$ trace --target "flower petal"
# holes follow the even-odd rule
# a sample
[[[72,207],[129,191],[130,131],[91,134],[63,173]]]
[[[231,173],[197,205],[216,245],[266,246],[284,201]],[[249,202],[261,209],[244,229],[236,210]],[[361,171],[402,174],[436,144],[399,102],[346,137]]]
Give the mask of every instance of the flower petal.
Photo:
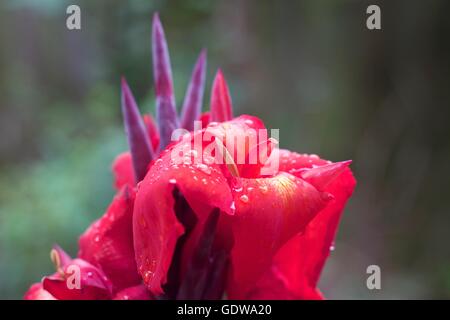
[[[213,82],[212,90],[211,95],[211,104],[210,108],[211,116],[211,121],[216,122],[230,121],[233,117],[232,110],[232,105],[231,98],[227,84],[223,74],[220,68],[217,73]]]
[[[295,299],[318,299],[323,298],[316,288],[320,275],[333,243],[340,217],[347,201],[352,193],[356,182],[348,166],[349,162],[342,162],[333,164],[314,155],[302,155],[284,150],[280,150],[281,157],[280,168],[293,174],[306,179],[317,187],[332,195],[333,199],[326,206],[308,225],[303,233],[298,234],[284,245],[276,254],[272,268],[276,269],[278,274],[282,276],[286,288]],[[265,274],[266,279],[262,281],[268,282],[277,278],[270,274]],[[305,168],[311,168],[317,166],[306,174]]]
[[[73,259],[70,264],[66,265],[62,275],[57,273],[51,276],[44,277],[43,282],[43,289],[47,291],[58,300],[100,300],[111,299],[112,293],[112,287],[111,283],[106,277],[102,271],[82,259]]]
[[[135,186],[135,177],[134,175],[131,154],[128,152],[123,152],[117,156],[113,163],[112,168],[113,173],[114,177],[114,186],[116,190],[120,190],[123,186],[127,185],[131,187]]]
[[[164,152],[159,159],[155,161],[146,177],[142,182],[137,192],[133,220],[135,253],[139,271],[149,289],[153,294],[158,295],[163,292],[161,285],[167,282],[167,273],[169,269],[177,240],[184,233],[184,228],[176,216],[173,192],[175,187],[179,190],[200,221],[204,221],[213,208],[218,208],[223,211],[230,212],[231,200],[231,194],[228,184],[219,167],[214,164],[206,165],[197,159],[202,156],[191,150],[189,160],[180,164],[173,160],[172,153],[176,147],[190,146],[192,142],[188,139],[172,146]],[[200,233],[203,223],[199,222],[189,240],[193,244],[188,246],[194,248]]]
[[[142,180],[146,173],[149,165],[153,157],[153,150],[142,118],[134,98],[128,85],[126,82],[125,78],[122,78],[122,111],[124,119],[124,124],[130,150],[132,157],[133,167],[136,181],[138,182]]]
[[[270,267],[273,258],[276,253],[286,242],[304,229],[314,216],[324,208],[329,200],[327,194],[321,192],[305,181],[287,173],[281,173],[271,178],[247,179],[240,179],[240,183],[234,189],[234,197],[236,205],[236,214],[233,224],[234,245],[231,256],[232,266],[232,279],[228,286],[228,293],[230,298],[244,299],[257,281]]]
[[[150,293],[145,286],[146,285],[139,284],[139,285],[127,288],[122,290],[115,295],[113,300],[154,300],[154,298]]]
[[[158,128],[153,117],[149,114],[144,114],[143,119],[145,125],[149,136],[149,138],[153,148],[155,151],[159,149],[160,138],[159,135]],[[154,153],[157,154],[157,152]]]
[[[207,126],[210,122],[210,113],[208,110],[207,112],[203,112],[200,116],[198,120],[201,121],[202,127],[202,128],[206,128]]]
[[[24,297],[25,300],[56,300],[49,292],[44,289],[42,283],[34,283],[25,294]]]
[[[187,129],[185,130],[192,131],[194,128],[194,121],[198,119],[201,111],[204,92],[204,88],[206,72],[206,50],[202,50],[194,68],[191,78],[186,94],[182,109],[181,123],[181,127]]]
[[[90,226],[79,239],[79,257],[102,269],[108,278],[112,281],[115,291],[138,284],[142,281],[138,273],[134,256],[132,220],[135,194],[132,188],[125,185],[116,196],[104,215]]]
[[[155,13],[153,17],[152,40],[152,47],[153,69],[156,98],[156,110],[157,122],[159,126],[160,140],[160,150],[162,150],[169,144],[173,130],[179,128],[179,124],[176,109],[172,78],[172,74],[169,55],[167,44],[163,28],[157,13]]]

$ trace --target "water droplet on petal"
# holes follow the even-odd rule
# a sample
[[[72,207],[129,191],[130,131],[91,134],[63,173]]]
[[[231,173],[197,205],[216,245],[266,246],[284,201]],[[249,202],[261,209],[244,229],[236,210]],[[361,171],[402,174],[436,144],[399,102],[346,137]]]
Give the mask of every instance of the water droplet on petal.
[[[172,184],[176,184],[177,180],[176,182],[176,179],[173,178],[169,180],[169,183]]]
[[[236,208],[235,203],[233,200],[230,206],[231,211],[234,215]]]
[[[248,196],[246,195],[242,195],[241,194],[240,199],[243,203],[247,203],[249,200]]]
[[[268,187],[266,185],[262,185],[260,186],[259,187],[260,191],[264,194],[268,192]]]
[[[211,170],[207,165],[200,163],[201,164],[197,164],[197,168],[199,169],[203,172],[209,175],[210,173],[211,175]]]

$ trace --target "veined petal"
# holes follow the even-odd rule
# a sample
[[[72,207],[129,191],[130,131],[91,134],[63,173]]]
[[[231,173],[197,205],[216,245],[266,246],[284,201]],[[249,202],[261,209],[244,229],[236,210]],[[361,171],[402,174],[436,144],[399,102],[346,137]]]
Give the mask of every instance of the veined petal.
[[[194,68],[188,88],[186,94],[182,109],[181,122],[181,127],[187,129],[185,130],[192,131],[194,128],[194,121],[198,119],[201,111],[204,92],[204,88],[206,72],[206,50],[202,50]]]
[[[137,271],[134,252],[133,239],[132,219],[135,195],[133,188],[125,186],[118,193],[104,215],[89,227],[80,238],[79,243],[79,257],[102,269],[108,278],[112,281],[115,291],[139,284],[141,279]]]
[[[325,186],[323,190],[333,196],[325,208],[318,213],[306,227],[304,232],[298,234],[290,240],[277,252],[272,267],[284,280],[284,285],[294,299],[321,299],[322,295],[316,288],[320,275],[333,243],[341,215],[347,201],[353,192],[356,182],[348,166],[349,162],[342,162],[333,164],[314,155],[303,155],[285,150],[280,150],[280,169],[303,178],[308,179],[320,189]],[[261,281],[266,283],[277,280],[273,273],[267,273]],[[308,168],[312,168],[310,174],[304,175]],[[253,292],[257,298],[258,290],[257,288]]]
[[[233,117],[232,106],[231,98],[227,84],[223,74],[220,68],[217,73],[213,82],[211,96],[211,105],[210,109],[211,113],[211,121],[216,122],[230,121]]]
[[[153,157],[153,152],[148,135],[138,108],[130,89],[127,84],[125,78],[122,78],[122,110],[125,128],[132,157],[133,166],[135,177],[135,181],[138,182],[142,180],[146,173],[149,165]]]
[[[158,15],[156,12],[153,17],[152,44],[153,72],[154,76],[156,99],[156,113],[160,136],[160,150],[162,150],[170,143],[173,130],[179,128],[179,123],[177,115],[173,86],[172,75],[170,60],[167,44],[163,28]]]
[[[258,280],[270,267],[273,258],[278,250],[290,239],[300,232],[304,230],[307,225],[326,205],[329,200],[328,195],[321,192],[305,181],[287,173],[281,173],[271,178],[247,179],[240,179],[240,183],[234,190],[234,200],[236,204],[236,213],[233,223],[234,246],[232,250],[231,260],[232,264],[232,279],[228,286],[228,294],[231,299],[243,299],[256,284]]]

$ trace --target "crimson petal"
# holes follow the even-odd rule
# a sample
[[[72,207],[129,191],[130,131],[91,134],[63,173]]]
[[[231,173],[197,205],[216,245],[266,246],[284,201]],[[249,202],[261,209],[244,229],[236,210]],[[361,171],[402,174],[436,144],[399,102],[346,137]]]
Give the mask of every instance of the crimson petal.
[[[233,299],[243,299],[255,285],[260,277],[270,268],[273,257],[284,244],[298,233],[304,230],[307,225],[326,205],[329,200],[327,194],[321,192],[305,181],[287,173],[281,173],[271,178],[245,179],[240,179],[240,183],[235,191],[234,195],[236,206],[236,216],[233,225],[234,245],[231,256],[232,266],[232,277],[228,287],[229,297]]]
[[[206,165],[197,159],[202,156],[193,152],[188,163],[176,163],[172,158],[172,152],[175,147],[185,143],[190,145],[191,141],[176,143],[170,148],[165,150],[159,159],[155,161],[150,170],[138,189],[133,217],[134,243],[137,264],[139,272],[150,291],[155,295],[160,295],[163,291],[161,285],[167,282],[167,274],[178,238],[183,234],[184,228],[176,217],[174,208],[175,204],[173,193],[174,188],[177,187],[189,205],[196,214],[199,220],[186,245],[189,249],[184,251],[189,258],[198,241],[204,221],[213,208],[218,208],[225,212],[230,212],[231,200],[231,192],[226,180],[219,166],[215,164]]]
[[[221,122],[230,120],[233,118],[232,109],[232,105],[231,98],[227,84],[223,74],[220,68],[217,73],[213,82],[212,90],[211,95],[211,104],[210,108],[211,114],[211,122]]]
[[[299,154],[285,150],[280,150],[280,169],[308,180],[318,188],[334,196],[327,205],[308,225],[303,233],[298,234],[284,245],[276,254],[272,268],[275,272],[267,272],[261,279],[249,298],[260,298],[264,294],[264,286],[270,283],[275,286],[282,278],[284,290],[291,299],[323,299],[322,295],[316,288],[320,275],[333,243],[341,215],[347,201],[353,192],[356,182],[348,166],[350,162],[331,163],[314,155]]]
[[[34,283],[25,294],[24,297],[25,300],[56,300],[49,292],[44,289],[42,283]]]
[[[146,285],[139,284],[139,285],[131,287],[124,289],[119,292],[114,296],[113,300],[154,300],[154,298],[150,293],[145,286]]]
[[[112,285],[101,270],[93,266],[87,262],[81,259],[74,259],[64,268],[64,274],[56,274],[52,276],[44,277],[43,282],[43,288],[58,300],[100,300],[111,299],[112,295]],[[72,281],[70,277],[75,276],[78,269],[80,278],[79,283],[80,287],[76,287],[76,280]],[[74,287],[69,286],[74,284]]]

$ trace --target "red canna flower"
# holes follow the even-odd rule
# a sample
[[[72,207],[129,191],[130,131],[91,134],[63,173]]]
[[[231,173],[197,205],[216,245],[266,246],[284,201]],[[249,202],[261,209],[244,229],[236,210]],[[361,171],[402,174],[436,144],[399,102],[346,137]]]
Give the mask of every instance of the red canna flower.
[[[333,163],[312,155],[301,154],[277,148],[278,141],[270,137],[261,119],[246,114],[234,118],[231,97],[222,70],[218,71],[212,85],[210,112],[201,114],[206,72],[206,51],[202,50],[193,70],[179,120],[176,109],[168,47],[159,17],[155,14],[153,20],[152,45],[157,124],[150,115],[141,116],[136,102],[124,78],[121,83],[123,116],[130,152],[120,154],[113,163],[114,183],[117,193],[105,214],[88,228],[80,238],[78,257],[74,260],[57,246],[51,251],[57,272],[30,287],[24,299],[221,299],[225,294],[231,299],[322,299],[317,284],[322,269],[329,254],[343,209],[355,186],[355,180],[349,168],[350,161]],[[81,271],[77,287],[68,285],[73,269]]]
[[[279,170],[271,176],[264,176],[245,164],[238,167],[235,159],[230,163],[218,164],[193,150],[185,163],[177,163],[173,158],[173,150],[189,150],[198,132],[167,148],[150,169],[137,192],[133,221],[136,258],[140,272],[149,289],[156,295],[164,293],[162,285],[168,282],[169,269],[173,267],[174,258],[178,259],[179,278],[187,278],[190,272],[205,274],[215,271],[210,265],[193,267],[196,252],[204,247],[202,236],[209,216],[216,210],[220,211],[213,242],[210,249],[210,256],[223,251],[230,260],[229,275],[225,273],[220,276],[227,279],[227,293],[230,298],[248,298],[259,295],[264,282],[278,280],[281,276],[285,281],[286,297],[316,297],[308,294],[315,291],[318,275],[328,254],[340,213],[354,186],[354,180],[348,168],[349,162],[330,163],[313,156],[301,155],[287,151],[272,151],[280,154],[281,162]],[[261,120],[248,116],[242,116],[214,126],[218,131],[231,136],[245,136],[246,129],[262,128]],[[225,141],[224,145],[226,154],[234,154],[233,150],[229,150],[229,143]],[[207,149],[213,142],[203,144],[203,149]],[[267,275],[271,270],[277,273]]]

